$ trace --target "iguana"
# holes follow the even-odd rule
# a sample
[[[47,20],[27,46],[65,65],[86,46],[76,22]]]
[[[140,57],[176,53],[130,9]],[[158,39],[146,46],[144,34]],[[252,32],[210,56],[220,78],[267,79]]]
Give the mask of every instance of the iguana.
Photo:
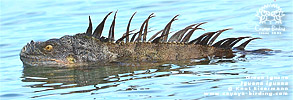
[[[198,27],[208,22],[197,23],[190,25],[176,32],[168,39],[168,36],[170,32],[171,24],[176,20],[179,15],[174,16],[167,24],[164,29],[154,34],[151,38],[147,40],[146,37],[148,33],[148,23],[151,18],[155,17],[153,12],[146,18],[142,24],[138,32],[132,32],[135,30],[130,30],[131,21],[136,13],[136,12],[132,15],[127,26],[126,33],[120,38],[116,40],[114,38],[114,30],[117,11],[116,10],[109,32],[108,38],[101,36],[103,31],[104,25],[108,16],[114,12],[108,13],[99,25],[95,29],[92,33],[92,24],[90,15],[89,17],[89,25],[86,32],[77,34],[72,36],[66,35],[58,39],[52,39],[42,42],[36,42],[32,41],[23,47],[20,53],[20,58],[24,64],[33,66],[50,65],[83,65],[91,63],[103,64],[118,61],[132,61],[136,62],[155,61],[168,61],[179,60],[194,59],[212,57],[224,57],[229,58],[234,57],[232,49],[236,43],[244,39],[249,38],[248,40],[235,48],[243,51],[245,47],[250,41],[261,38],[252,38],[248,36],[233,38],[227,38],[214,43],[214,42],[219,35],[225,31],[232,29],[230,28],[224,29],[213,32],[208,32],[203,34],[196,39],[190,40],[191,36],[195,30],[203,30],[205,29]]]

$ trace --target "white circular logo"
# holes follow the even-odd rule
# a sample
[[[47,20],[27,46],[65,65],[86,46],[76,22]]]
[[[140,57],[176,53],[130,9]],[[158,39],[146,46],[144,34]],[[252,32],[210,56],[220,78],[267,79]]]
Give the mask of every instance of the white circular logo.
[[[274,22],[276,22],[273,24],[282,24],[282,17],[286,15],[284,13],[283,15],[282,7],[281,9],[278,5],[274,4],[268,4],[266,5],[265,5],[259,9],[256,15],[259,19],[259,24],[266,24],[266,22],[270,22],[271,25],[273,21]]]

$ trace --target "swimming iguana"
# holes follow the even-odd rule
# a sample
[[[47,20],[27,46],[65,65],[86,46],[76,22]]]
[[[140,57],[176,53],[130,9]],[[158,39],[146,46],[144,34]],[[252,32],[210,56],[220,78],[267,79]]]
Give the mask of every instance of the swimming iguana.
[[[229,58],[234,56],[232,49],[234,45],[243,39],[251,38],[236,48],[238,49],[244,49],[247,44],[252,40],[261,38],[242,37],[232,38],[227,38],[214,43],[217,37],[223,32],[232,29],[230,28],[224,29],[213,32],[208,32],[203,34],[196,39],[190,40],[191,36],[195,30],[205,30],[198,27],[208,22],[204,22],[190,25],[176,32],[168,39],[168,37],[172,22],[174,22],[178,16],[173,17],[170,22],[166,25],[164,29],[154,34],[151,38],[147,40],[146,37],[148,33],[148,22],[155,15],[151,13],[141,26],[138,32],[134,32],[130,30],[130,23],[136,12],[131,17],[128,24],[126,32],[122,37],[116,40],[114,38],[114,33],[115,21],[117,12],[115,13],[114,18],[110,27],[108,38],[101,36],[107,17],[113,12],[109,12],[92,33],[92,23],[89,15],[89,25],[86,32],[77,34],[72,36],[66,35],[58,39],[52,39],[42,42],[36,42],[32,41],[22,48],[20,53],[20,57],[23,63],[34,66],[47,65],[82,65],[90,63],[105,63],[117,61],[125,61],[127,60],[136,62],[153,61],[167,61],[178,60],[193,59],[211,57],[225,57]]]

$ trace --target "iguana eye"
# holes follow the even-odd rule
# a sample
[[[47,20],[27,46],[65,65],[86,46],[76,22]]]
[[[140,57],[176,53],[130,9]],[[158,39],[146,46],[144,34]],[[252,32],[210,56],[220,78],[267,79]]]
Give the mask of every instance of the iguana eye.
[[[53,46],[51,45],[47,45],[44,49],[47,51],[51,51],[53,48]]]

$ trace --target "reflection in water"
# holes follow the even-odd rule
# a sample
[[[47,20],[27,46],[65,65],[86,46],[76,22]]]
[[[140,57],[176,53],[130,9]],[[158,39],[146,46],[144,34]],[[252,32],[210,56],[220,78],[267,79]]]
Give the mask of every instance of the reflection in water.
[[[94,90],[107,89],[105,88],[115,87],[119,86],[121,82],[133,80],[144,79],[152,78],[165,77],[172,75],[185,74],[189,74],[201,76],[202,75],[212,75],[216,74],[223,75],[237,75],[240,73],[228,72],[222,72],[228,70],[232,70],[245,69],[243,68],[223,69],[211,71],[192,71],[180,70],[183,69],[194,68],[187,65],[202,65],[215,64],[214,62],[218,63],[227,62],[235,62],[232,60],[220,60],[216,61],[202,60],[195,61],[187,63],[187,61],[177,62],[179,64],[175,65],[173,61],[172,64],[153,63],[149,63],[141,64],[141,66],[121,66],[121,64],[114,64],[110,66],[92,66],[70,67],[48,67],[42,66],[36,67],[28,66],[24,66],[23,75],[23,82],[38,82],[35,84],[27,85],[24,87],[39,88],[41,89],[33,92],[35,93],[62,89],[69,89],[79,87],[88,86],[92,86],[92,88],[87,90],[76,90],[63,93],[56,93],[61,95],[64,94],[81,93],[86,92],[90,92]],[[223,79],[208,79],[202,78],[204,79],[193,80],[185,82],[182,82],[182,84],[194,84],[207,82],[219,81]],[[119,91],[126,91],[137,90],[136,87],[131,86],[127,88],[122,90],[116,90]],[[51,95],[57,95],[53,93],[54,94],[38,95],[31,98],[46,96]],[[219,86],[215,86],[212,88],[216,88]],[[166,73],[160,73],[164,71]],[[112,83],[114,84],[107,84]]]

